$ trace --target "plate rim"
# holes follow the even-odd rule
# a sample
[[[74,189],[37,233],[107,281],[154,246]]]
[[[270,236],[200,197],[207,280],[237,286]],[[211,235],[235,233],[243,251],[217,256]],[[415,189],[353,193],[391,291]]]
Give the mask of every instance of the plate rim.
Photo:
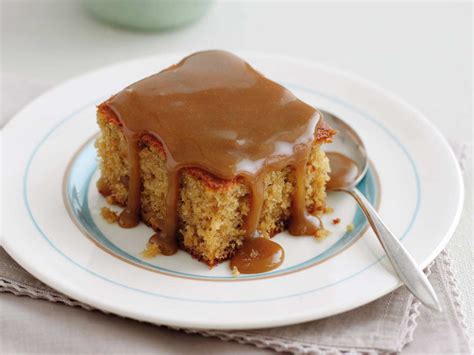
[[[455,215],[451,222],[448,230],[438,245],[419,266],[424,267],[436,257],[446,245],[452,236],[461,216],[464,199],[464,185],[460,168],[453,151],[446,139],[432,122],[419,111],[397,96],[375,84],[355,74],[312,61],[276,54],[263,54],[249,51],[240,53],[251,56],[257,56],[261,58],[270,58],[276,60],[282,60],[314,67],[319,70],[328,71],[347,79],[355,81],[391,99],[399,105],[412,112],[429,127],[436,136],[438,142],[442,143],[443,149],[449,153],[450,159],[456,163],[456,174],[459,190],[459,198]],[[4,126],[3,131],[7,134],[17,117],[47,96],[75,81],[113,67],[119,67],[126,63],[130,64],[152,58],[178,56],[182,53],[167,53],[160,55],[153,55],[115,63],[74,77],[48,90],[29,103],[20,111]],[[94,304],[100,304],[97,300],[84,294],[77,295],[75,290],[65,290],[61,283],[56,281],[41,273],[22,259],[21,252],[17,253],[14,247],[9,247],[5,237],[1,244],[14,259],[37,278],[52,286],[56,289],[77,299],[90,299],[83,302]],[[232,327],[232,329],[248,329],[266,326],[273,326],[293,324],[316,319],[309,313],[292,317],[290,321],[285,320],[275,321],[268,323],[247,324],[242,326]],[[346,307],[339,308],[337,312],[333,312],[327,315],[334,315],[352,309],[356,306],[361,306],[381,297],[399,287],[402,283],[398,282],[391,290],[384,290],[379,294],[375,293],[361,304],[360,302],[348,303]],[[210,327],[193,323],[187,325],[183,322],[177,322],[162,319],[167,325],[182,326],[205,329]],[[130,314],[125,308],[110,311],[137,319],[144,319],[143,314]],[[211,326],[216,329],[231,329],[227,326],[221,327],[217,324]],[[102,301],[101,309],[108,310],[107,304]]]

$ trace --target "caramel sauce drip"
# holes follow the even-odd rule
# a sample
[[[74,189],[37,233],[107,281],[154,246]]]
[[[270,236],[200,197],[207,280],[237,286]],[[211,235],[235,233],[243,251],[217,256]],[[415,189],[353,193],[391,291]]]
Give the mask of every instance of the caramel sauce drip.
[[[177,244],[175,240],[175,238],[168,238],[164,232],[160,231],[160,232],[156,233],[150,237],[149,242],[158,245],[160,253],[164,255],[172,255],[176,253],[177,251]]]
[[[284,249],[277,243],[265,238],[259,237],[260,238],[247,239],[239,249],[236,254],[231,260],[230,265],[231,269],[236,268],[240,273],[247,274],[252,274],[266,272],[274,269],[280,266],[284,260]]]
[[[355,182],[359,175],[359,169],[357,165],[353,160],[346,156],[340,153],[334,152],[327,152],[326,154],[329,160],[331,169],[330,174],[330,179],[326,186],[328,190],[344,187],[350,186]]]
[[[318,229],[318,228],[312,221],[308,219],[308,215],[306,207],[305,191],[306,193],[305,184],[305,171],[307,159],[301,158],[296,160],[294,166],[296,181],[296,185],[293,194],[291,205],[291,217],[289,223],[288,230],[291,235],[315,235]],[[306,155],[306,150],[300,147],[298,152],[297,150],[296,154]]]
[[[141,193],[141,185],[140,172],[138,146],[139,142],[138,137],[131,135],[133,136],[127,137],[128,143],[129,176],[128,185],[128,196],[127,207],[122,212],[119,217],[118,222],[119,225],[124,228],[132,228],[138,225],[141,205],[140,197]]]
[[[238,255],[245,252],[249,244],[258,246],[259,255],[268,255],[263,249],[268,248],[274,253],[276,243],[260,238],[258,228],[264,197],[263,179],[267,172],[292,165],[297,178],[291,208],[290,233],[295,235],[314,234],[317,228],[307,217],[305,202],[305,168],[316,133],[318,124],[324,125],[319,112],[298,99],[289,91],[280,85],[266,78],[241,59],[228,52],[215,50],[192,54],[171,67],[131,85],[108,100],[106,104],[114,112],[121,124],[128,144],[129,172],[129,189],[127,206],[120,217],[120,225],[129,228],[139,223],[141,189],[138,151],[140,138],[146,134],[154,136],[162,145],[165,153],[168,178],[168,187],[164,225],[161,231],[153,237],[153,241],[165,246],[168,253],[176,251],[178,220],[179,176],[181,169],[189,167],[200,168],[222,179],[232,179],[238,176],[243,178],[250,192],[250,211],[246,218],[245,228],[247,240]],[[279,265],[273,262],[259,261],[253,259],[261,273]]]

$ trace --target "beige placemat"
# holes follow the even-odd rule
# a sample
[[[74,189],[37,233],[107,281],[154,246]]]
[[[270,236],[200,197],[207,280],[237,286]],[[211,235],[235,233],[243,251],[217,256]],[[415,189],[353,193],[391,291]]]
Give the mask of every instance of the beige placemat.
[[[431,264],[426,271],[435,290],[439,297],[443,309],[442,313],[434,312],[422,306],[402,287],[382,298],[367,305],[343,314],[316,321],[291,326],[247,331],[231,331],[180,329],[185,332],[217,337],[223,340],[232,340],[261,347],[271,348],[277,351],[286,351],[296,353],[389,353],[401,351],[413,338],[416,328],[417,336],[424,340],[433,349],[441,350],[446,353],[469,353],[469,341],[455,278],[450,266],[450,258],[446,252],[442,252],[440,256]],[[93,307],[71,299],[47,286],[33,277],[17,264],[4,250],[0,248],[0,291],[63,304],[73,307],[80,307],[93,312]],[[417,327],[420,318],[424,319],[421,327]]]

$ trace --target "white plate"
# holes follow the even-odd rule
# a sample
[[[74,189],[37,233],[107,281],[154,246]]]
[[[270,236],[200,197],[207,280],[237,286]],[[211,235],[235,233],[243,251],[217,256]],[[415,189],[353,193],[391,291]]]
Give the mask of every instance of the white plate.
[[[140,253],[151,232],[145,225],[129,231],[107,224],[97,215],[105,203],[94,187],[97,176],[94,150],[90,140],[98,131],[95,121],[95,105],[127,85],[178,61],[184,55],[166,55],[146,58],[110,66],[69,81],[38,98],[17,115],[4,129],[4,223],[4,248],[24,267],[39,279],[71,297],[101,309],[145,321],[182,327],[236,329],[278,326],[322,318],[355,308],[383,296],[400,285],[373,233],[369,231],[360,237],[366,225],[350,196],[330,194],[329,203],[336,211],[324,219],[333,233],[323,242],[308,237],[292,238],[283,233],[274,238],[285,247],[287,259],[280,269],[268,274],[232,278],[225,263],[211,270],[182,252],[172,257],[160,257],[151,260],[143,259]],[[322,66],[293,59],[244,53],[243,57],[270,78],[279,81],[308,103],[339,115],[359,132],[366,144],[373,166],[361,188],[375,204],[380,199],[379,209],[386,222],[400,238],[421,267],[426,266],[442,249],[450,238],[459,219],[463,197],[463,187],[460,172],[451,149],[438,131],[417,111],[385,91],[359,78]],[[351,222],[355,224],[355,231],[346,234],[345,225]],[[333,226],[330,220],[341,216],[342,223]]]

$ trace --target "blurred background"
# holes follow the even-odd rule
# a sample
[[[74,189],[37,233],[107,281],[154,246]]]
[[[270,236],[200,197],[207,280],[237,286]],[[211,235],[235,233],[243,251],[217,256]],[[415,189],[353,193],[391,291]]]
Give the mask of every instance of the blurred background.
[[[2,85],[20,77],[51,85],[93,69],[115,62],[143,56],[167,52],[189,52],[211,48],[250,50],[269,53],[275,53],[314,60],[354,72],[394,92],[422,111],[449,137],[455,136],[464,140],[472,140],[472,6],[469,1],[423,2],[402,2],[240,1],[236,1],[132,0],[1,0],[1,68],[4,79]],[[119,23],[134,22],[134,14],[136,26],[150,29],[144,31],[108,24],[114,21]],[[173,26],[173,22],[185,22],[204,15],[185,26]],[[154,12],[151,3],[161,3],[161,9]],[[152,31],[154,25],[158,30],[161,25],[168,27],[161,31]],[[10,113],[5,102],[2,116]],[[107,19],[108,23],[97,20],[97,15]]]

